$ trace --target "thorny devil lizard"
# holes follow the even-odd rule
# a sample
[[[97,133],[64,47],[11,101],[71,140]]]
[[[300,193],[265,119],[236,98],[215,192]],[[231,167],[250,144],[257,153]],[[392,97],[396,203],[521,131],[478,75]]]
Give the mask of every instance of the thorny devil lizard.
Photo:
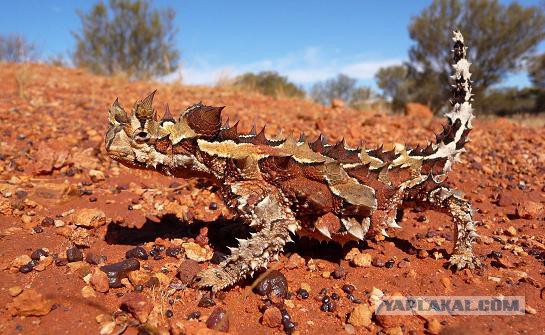
[[[472,242],[477,235],[470,203],[457,192],[443,184],[447,173],[464,150],[473,117],[470,72],[463,38],[460,32],[454,31],[452,91],[450,101],[454,108],[446,114],[447,122],[433,143],[424,148],[397,147],[385,152],[382,146],[376,149],[347,148],[343,141],[329,145],[323,136],[312,142],[302,139],[268,139],[263,132],[237,133],[237,126],[222,125],[221,112],[223,108],[196,104],[184,111],[176,121],[167,108],[161,121],[157,119],[152,103],[155,92],[135,104],[129,117],[116,99],[109,111],[110,126],[105,139],[106,148],[111,157],[129,167],[156,170],[164,174],[180,177],[204,174],[215,179],[220,186],[220,192],[227,205],[254,230],[249,240],[239,240],[239,246],[231,249],[231,254],[217,267],[209,267],[196,276],[196,285],[201,288],[211,287],[213,291],[221,290],[265,267],[271,259],[277,259],[285,244],[291,240],[290,233],[344,243],[350,240],[363,240],[377,233],[387,234],[386,229],[399,227],[395,220],[398,208],[416,206],[448,212],[453,219],[456,238],[453,252],[448,262],[457,270],[479,266],[480,262],[472,253]]]

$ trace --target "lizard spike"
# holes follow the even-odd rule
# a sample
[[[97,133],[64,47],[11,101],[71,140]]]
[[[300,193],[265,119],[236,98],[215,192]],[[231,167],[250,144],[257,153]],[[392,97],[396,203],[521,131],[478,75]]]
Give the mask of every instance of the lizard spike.
[[[298,228],[296,224],[290,224],[288,225],[288,229],[291,233],[295,234]]]
[[[305,142],[306,136],[304,132],[303,131],[300,135],[298,142]]]
[[[125,124],[129,123],[129,119],[127,114],[122,107],[119,102],[118,98],[116,98],[116,99],[112,105],[109,110],[109,117],[110,123],[114,124],[115,123]]]
[[[355,237],[360,240],[364,240],[365,233],[363,228],[362,227],[359,223],[354,223],[350,228],[348,231],[349,234]]]
[[[246,246],[248,243],[248,241],[244,239],[242,239],[236,238],[236,239],[240,246]]]
[[[248,135],[250,135],[255,136],[256,134],[256,123],[254,122],[250,131]]]
[[[234,251],[235,253],[237,249],[236,247],[227,247],[232,255],[233,253],[234,255]]]
[[[322,222],[320,222],[316,224],[315,227],[321,234],[329,239],[331,239],[331,234],[327,225]]]
[[[394,218],[390,218],[387,222],[388,227],[396,229],[400,229],[401,227],[396,221]]]
[[[230,127],[229,122],[229,117],[227,117],[225,122],[222,128],[227,129],[231,128]]]
[[[157,90],[152,91],[147,97],[141,100],[136,101],[133,107],[133,115],[139,120],[150,120],[155,117],[155,113],[152,106],[154,96]]]
[[[388,232],[387,234],[386,229],[382,228],[381,230],[381,234],[385,237],[389,237]]]
[[[256,260],[251,260],[250,265],[251,269],[254,270],[258,268],[259,264],[260,263]]]
[[[223,129],[220,131],[219,136],[220,140],[234,140],[232,141],[238,140],[239,136],[237,128],[238,128],[239,121],[237,121],[232,127]]]
[[[175,120],[171,113],[169,109],[169,105],[167,103],[165,106],[165,111],[161,121],[161,124],[167,122],[175,123]]]
[[[315,141],[310,144],[310,148],[315,152],[319,153],[323,152],[325,148],[324,146],[327,142],[327,140],[323,134],[320,134],[318,138]]]
[[[261,144],[264,145],[268,143],[268,141],[265,135],[265,125],[260,132],[252,138],[250,142],[253,144],[257,145]]]

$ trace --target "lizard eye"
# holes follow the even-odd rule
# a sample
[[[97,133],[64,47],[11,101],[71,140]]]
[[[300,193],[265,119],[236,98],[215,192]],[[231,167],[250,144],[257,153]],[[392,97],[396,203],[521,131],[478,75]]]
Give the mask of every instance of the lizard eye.
[[[149,140],[150,138],[149,133],[144,131],[141,131],[134,135],[134,137],[135,141],[139,143],[143,143]]]

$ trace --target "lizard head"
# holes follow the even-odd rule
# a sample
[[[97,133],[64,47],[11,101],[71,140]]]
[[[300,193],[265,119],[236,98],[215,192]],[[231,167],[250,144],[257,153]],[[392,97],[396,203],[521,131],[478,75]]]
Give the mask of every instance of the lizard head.
[[[133,106],[129,116],[116,98],[109,110],[109,128],[105,137],[105,147],[110,157],[131,168],[154,169],[165,173],[192,172],[208,172],[205,166],[194,157],[198,148],[197,139],[215,139],[221,128],[221,112],[224,107],[216,107],[206,106],[200,103],[192,106],[185,110],[176,121],[171,114],[167,104],[163,118],[159,120],[152,104],[156,90],[145,98],[136,102]]]

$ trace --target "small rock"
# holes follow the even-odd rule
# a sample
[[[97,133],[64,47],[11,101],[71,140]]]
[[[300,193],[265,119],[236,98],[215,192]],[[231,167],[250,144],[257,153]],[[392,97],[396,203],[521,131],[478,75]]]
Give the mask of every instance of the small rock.
[[[351,262],[354,265],[358,267],[370,267],[372,262],[372,257],[370,254],[366,253],[360,253],[356,255],[355,255]]]
[[[204,262],[209,260],[213,257],[213,253],[212,251],[193,242],[187,242],[182,244],[182,246],[185,252],[186,257],[192,260],[199,262]]]
[[[135,258],[143,260],[147,260],[148,258],[148,254],[146,250],[142,247],[138,246],[136,247],[131,249],[126,252],[125,256],[128,260],[130,258]]]
[[[53,263],[53,257],[49,256],[45,257],[44,256],[34,268],[34,270],[40,272],[44,270],[50,265]]]
[[[94,265],[98,265],[106,262],[107,258],[106,256],[100,256],[96,254],[92,253],[86,253],[85,259],[87,263]]]
[[[509,236],[513,237],[517,235],[517,229],[512,226],[510,226],[506,231],[505,229],[505,234]]]
[[[331,102],[331,108],[336,109],[340,109],[344,108],[345,104],[343,100],[341,99],[332,99]]]
[[[112,321],[110,321],[102,324],[100,329],[99,332],[100,335],[107,335],[112,334],[116,326],[116,322]]]
[[[421,120],[428,120],[432,118],[433,118],[433,113],[431,109],[427,106],[423,104],[418,103],[414,103],[410,102],[412,103],[407,103],[405,106],[405,115]]]
[[[210,315],[206,321],[207,328],[223,332],[228,332],[229,328],[229,319],[227,311],[221,307],[216,307]]]
[[[13,286],[8,289],[8,292],[11,297],[15,297],[20,294],[23,290],[20,286]]]
[[[358,248],[353,248],[345,255],[344,259],[348,261],[352,261],[356,255],[362,254],[361,253]]]
[[[282,314],[280,310],[280,309],[275,306],[270,306],[265,310],[261,319],[262,324],[271,328],[275,328],[279,327],[282,323]]]
[[[290,269],[303,268],[305,265],[305,259],[298,254],[297,253],[293,253],[289,258],[287,263],[285,268]]]
[[[372,318],[373,313],[371,309],[368,304],[360,304],[356,305],[350,314],[348,321],[351,325],[358,327],[366,327],[370,326],[372,322],[371,318]]]
[[[150,279],[150,273],[147,272],[142,270],[136,270],[128,272],[128,278],[130,282],[133,286],[141,285],[145,285]]]
[[[34,250],[33,252],[30,257],[31,257],[31,259],[38,261],[42,258],[40,257],[46,257],[50,254],[48,252],[41,248]]]
[[[94,182],[102,181],[105,180],[105,176],[103,172],[98,170],[91,169],[89,172],[89,175],[93,181]]]
[[[537,314],[537,310],[529,305],[527,303],[525,307],[525,312],[528,314],[534,315]]]
[[[441,330],[441,326],[440,322],[436,319],[434,318],[430,318],[432,319],[429,319],[426,326],[428,331],[432,334],[439,334]]]
[[[452,282],[450,278],[448,277],[442,277],[440,280],[443,285],[447,291],[452,289]]]
[[[109,282],[108,277],[106,273],[98,269],[95,269],[90,279],[90,283],[95,289],[97,291],[101,293],[105,293],[108,292],[109,288]]]
[[[76,262],[83,261],[83,253],[81,250],[76,247],[72,247],[68,249],[67,248],[66,254],[68,262]]]
[[[82,288],[81,293],[84,298],[87,298],[96,297],[95,291],[91,286],[87,286],[87,285]]]
[[[168,247],[165,252],[166,256],[172,257],[175,258],[179,258],[177,257],[181,255],[181,248],[179,247]]]
[[[278,297],[282,297],[286,298],[288,293],[288,284],[286,279],[284,275],[280,271],[276,270],[272,270],[264,277],[259,279],[260,280],[254,288],[254,292],[260,295],[265,296],[269,296],[273,295]]]
[[[531,201],[523,201],[517,205],[516,209],[516,213],[518,217],[525,219],[529,219],[529,220],[541,218],[544,213],[544,208],[543,204],[537,202]]]
[[[198,272],[200,271],[200,267],[197,261],[192,260],[188,259],[190,260],[185,260],[181,263],[179,268],[178,271],[177,276],[184,285],[189,285],[192,283],[193,279]]]
[[[403,332],[401,326],[395,326],[397,327],[392,327],[383,329],[383,333],[386,335],[403,335]]]
[[[214,300],[208,296],[204,295],[205,296],[202,296],[198,303],[198,307],[202,307],[207,308],[215,305],[216,304]]]
[[[40,316],[47,315],[51,310],[53,303],[45,298],[35,290],[31,288],[24,291],[20,294],[14,297],[13,301],[6,305],[9,313],[13,316]]]
[[[98,209],[85,208],[78,211],[74,219],[74,224],[81,227],[90,228],[97,228],[105,224],[106,224],[106,216],[104,212]]]
[[[514,202],[513,198],[507,193],[502,193],[498,195],[497,202],[498,206],[502,207],[506,207],[511,206]]]
[[[342,279],[346,277],[346,270],[344,267],[340,266],[334,270],[332,274],[333,278],[338,279]]]
[[[32,260],[30,256],[26,255],[21,255],[19,256],[18,256],[12,261],[10,265],[10,270],[11,268],[13,272],[15,272],[19,271],[20,267],[25,265],[31,262]]]
[[[128,273],[140,269],[140,263],[136,258],[131,258],[120,262],[106,265],[99,268],[107,274],[110,288],[117,288],[122,287],[121,279],[126,278]]]
[[[141,294],[131,292],[125,295],[122,300],[120,308],[125,311],[130,313],[143,324],[147,321],[150,314],[153,308],[152,304]]]

